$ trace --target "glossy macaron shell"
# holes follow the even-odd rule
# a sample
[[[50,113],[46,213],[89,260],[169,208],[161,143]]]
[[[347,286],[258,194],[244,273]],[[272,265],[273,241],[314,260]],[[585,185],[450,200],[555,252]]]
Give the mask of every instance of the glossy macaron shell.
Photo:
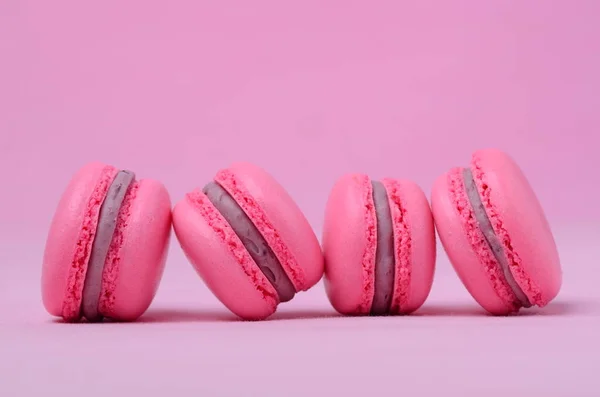
[[[374,212],[370,177],[359,174],[346,174],[337,181],[331,191],[326,205],[323,235],[323,250],[325,258],[325,286],[328,297],[333,307],[342,314],[364,315],[369,313],[373,302],[374,288],[375,257],[377,242],[377,222]],[[417,310],[424,302],[430,291],[433,279],[436,252],[433,219],[425,196],[421,189],[411,181],[384,179],[383,183],[387,190],[388,200],[397,201],[389,206],[396,207],[402,214],[392,212],[396,255],[395,262],[396,267],[392,305],[397,312],[406,314]],[[399,250],[401,242],[404,246]]]
[[[103,315],[118,320],[134,320],[147,309],[156,291],[164,266],[170,231],[170,202],[168,194],[160,183],[148,179],[137,182],[127,208],[120,217],[114,239],[111,264],[103,270],[102,291],[99,308]],[[94,228],[97,227],[99,208],[106,194],[106,186],[118,171],[113,167],[97,162],[85,165],[72,177],[59,202],[49,230],[42,265],[42,302],[50,314],[72,320],[78,319],[78,309],[81,304],[83,285],[94,235]]]
[[[277,292],[252,258],[233,229],[202,191],[198,189],[189,194],[174,207],[173,220],[176,235],[186,255],[207,286],[228,309],[243,319],[258,320],[266,318],[274,312],[279,302]],[[306,219],[296,204],[278,182],[258,166],[246,163],[237,163],[226,169],[219,171],[214,180],[225,189],[248,216],[273,251],[297,291],[306,290],[318,282],[323,272],[323,259],[318,241]]]
[[[491,219],[495,234],[504,242],[505,254],[509,250],[514,258],[511,267],[513,277],[532,304],[542,306],[548,304],[559,292],[562,280],[562,272],[558,252],[551,230],[540,203],[533,190],[520,168],[509,155],[499,150],[490,149],[474,152],[470,167],[480,191],[485,191],[484,203],[486,212]],[[505,314],[514,311],[499,292],[494,288],[494,284],[467,236],[464,224],[457,211],[456,204],[449,193],[449,173],[442,176],[435,182],[432,194],[432,207],[437,228],[442,242],[451,262],[460,278],[474,298],[487,310],[494,314]]]

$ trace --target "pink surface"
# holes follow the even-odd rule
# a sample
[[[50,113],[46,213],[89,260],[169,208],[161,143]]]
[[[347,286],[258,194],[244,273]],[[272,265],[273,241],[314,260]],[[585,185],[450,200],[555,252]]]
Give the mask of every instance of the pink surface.
[[[0,163],[3,191],[0,204],[0,395],[19,395],[104,396],[108,391],[195,396],[272,395],[385,395],[398,390],[412,395],[507,396],[594,396],[599,389],[597,339],[600,327],[598,301],[600,217],[598,174],[600,63],[600,3],[596,0],[564,1],[386,1],[376,3],[349,1],[161,2],[8,0],[0,2]],[[175,203],[193,187],[212,178],[216,167],[235,161],[251,161],[268,170],[288,190],[320,237],[326,200],[335,181],[346,172],[362,172],[379,179],[387,174],[414,180],[429,194],[436,178],[455,165],[466,164],[474,149],[498,146],[516,159],[538,195],[555,234],[564,273],[562,292],[545,308],[528,310],[516,318],[485,317],[458,279],[439,246],[433,290],[424,306],[414,316],[386,319],[339,318],[291,320],[293,316],[329,315],[333,312],[321,284],[281,307],[274,320],[259,324],[216,322],[229,314],[197,277],[177,244],[172,244],[163,280],[143,324],[66,325],[53,323],[42,306],[39,285],[44,243],[55,207],[73,172],[90,160],[126,165],[140,174],[164,182]]]
[[[375,290],[375,263],[377,244],[377,221],[374,204],[371,178],[363,174],[348,174],[343,176],[334,184],[326,204],[322,246],[325,259],[325,274],[324,281],[329,300],[335,309],[342,314],[363,315],[370,312]],[[429,205],[423,192],[414,182],[384,178],[382,182],[388,196],[393,225],[395,256],[395,277],[393,294],[390,313],[410,313],[416,310],[423,304],[431,289],[435,267],[436,247],[433,220]]]
[[[465,396],[543,395],[552,397],[575,396],[594,396],[599,388],[597,342],[600,325],[600,294],[597,287],[600,270],[596,264],[600,227],[563,224],[557,227],[557,241],[564,263],[568,264],[564,286],[559,296],[544,309],[534,308],[511,318],[487,316],[464,289],[441,250],[433,289],[425,305],[413,315],[383,318],[360,318],[336,316],[321,284],[281,306],[269,320],[262,322],[238,322],[201,284],[179,249],[173,244],[162,284],[152,306],[139,322],[128,324],[63,324],[52,321],[39,303],[38,275],[26,270],[30,264],[39,263],[39,246],[25,243],[18,246],[1,245],[2,262],[15,265],[4,269],[0,294],[0,353],[0,394],[7,395],[37,396],[41,393],[74,396],[101,397],[114,388],[131,393],[221,396],[258,395],[280,397],[283,389],[288,396],[326,395],[355,396],[392,393],[401,383],[403,392],[434,397],[444,392]],[[502,373],[511,374],[501,382],[498,375]]]

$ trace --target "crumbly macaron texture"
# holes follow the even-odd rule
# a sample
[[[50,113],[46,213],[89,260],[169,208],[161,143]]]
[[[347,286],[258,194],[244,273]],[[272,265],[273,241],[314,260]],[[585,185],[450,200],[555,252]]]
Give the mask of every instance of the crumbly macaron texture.
[[[363,274],[363,284],[360,304],[359,309],[359,313],[369,313],[373,301],[375,285],[375,266],[377,243],[377,221],[371,181],[367,175],[359,174],[352,177],[361,187],[360,191],[363,193],[362,202],[364,206],[365,227],[365,249],[362,255],[361,261]]]
[[[109,188],[118,171],[113,166],[105,166],[102,171],[100,179],[93,192],[87,204],[83,221],[77,240],[75,252],[68,272],[67,283],[62,309],[62,317],[67,321],[72,321],[80,318],[80,310],[83,288],[89,259],[97,228],[100,209]]]
[[[120,209],[115,230],[113,236],[107,255],[103,271],[102,280],[102,289],[99,301],[99,313],[109,313],[113,311],[115,297],[114,292],[117,283],[119,264],[121,260],[120,252],[123,242],[124,234],[129,224],[129,220],[131,213],[132,204],[136,197],[140,182],[134,181],[130,186]]]
[[[244,246],[242,242],[220,213],[201,190],[197,189],[186,195],[186,198],[193,207],[197,210],[210,226],[215,233],[229,249],[245,273],[250,279],[270,307],[275,308],[279,302],[277,293],[261,270],[256,264]]]
[[[401,188],[399,182],[393,179],[388,178],[384,178],[382,182],[386,189],[388,196],[392,218],[394,234],[395,266],[395,278],[393,298],[390,310],[391,313],[401,313],[406,306],[410,298],[410,287],[412,267],[411,261],[412,249],[412,241],[406,209],[402,204],[401,193]]]
[[[511,273],[521,289],[529,299],[530,303],[542,307],[546,304],[542,298],[541,290],[523,268],[521,258],[518,253],[514,250],[508,231],[504,228],[504,224],[499,211],[491,199],[491,189],[486,180],[486,175],[481,165],[481,160],[477,154],[474,154],[471,163],[471,169],[475,183],[482,201],[486,209],[486,213],[491,223],[496,235],[502,244],[503,248]]]
[[[501,269],[490,248],[483,234],[479,228],[472,208],[467,196],[462,175],[462,168],[458,167],[451,170],[448,174],[448,186],[449,194],[462,222],[463,229],[471,245],[473,251],[481,263],[485,268],[488,279],[493,289],[511,312],[517,311],[520,306],[516,297],[505,279]]]
[[[224,169],[217,172],[215,179],[234,199],[254,224],[275,254],[287,275],[297,291],[302,291],[306,283],[306,278],[303,270],[292,253],[283,240],[274,226],[260,206],[248,191],[241,180],[234,172],[228,169]]]
[[[171,217],[172,213],[170,199],[167,191],[160,182],[150,179],[140,179],[135,198],[131,200],[128,219],[124,226],[122,242],[119,250],[118,275],[114,280],[114,287],[112,304],[103,315],[109,318],[119,321],[133,321],[143,314],[149,307],[154,297],[164,270],[169,243],[169,238],[172,226]]]

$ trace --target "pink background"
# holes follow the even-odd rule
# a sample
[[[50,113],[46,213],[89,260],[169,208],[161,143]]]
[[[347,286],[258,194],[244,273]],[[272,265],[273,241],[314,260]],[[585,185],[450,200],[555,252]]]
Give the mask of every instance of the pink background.
[[[109,2],[4,0],[0,2],[0,165],[3,188],[0,210],[0,311],[0,395],[26,395],[58,390],[63,395],[96,395],[127,390],[216,396],[247,395],[365,395],[380,391],[393,393],[454,391],[467,396],[495,387],[490,396],[523,390],[539,395],[597,395],[599,309],[597,240],[600,236],[600,210],[598,204],[600,53],[600,1],[391,1],[383,2],[331,1]],[[465,164],[474,148],[498,147],[511,153],[529,177],[555,230],[565,271],[563,291],[555,303],[535,316],[499,319],[485,317],[460,285],[440,246],[434,291],[419,317],[379,319],[316,318],[298,321],[298,315],[314,317],[333,315],[321,285],[282,307],[279,320],[255,324],[215,321],[229,316],[195,275],[174,240],[162,286],[144,324],[75,326],[53,323],[42,309],[39,291],[40,262],[47,228],[60,195],[73,172],[88,160],[100,160],[164,182],[176,201],[233,160],[250,160],[266,168],[291,192],[320,236],[324,206],[330,186],[341,174],[352,171],[414,179],[428,193],[435,178],[451,166]]]

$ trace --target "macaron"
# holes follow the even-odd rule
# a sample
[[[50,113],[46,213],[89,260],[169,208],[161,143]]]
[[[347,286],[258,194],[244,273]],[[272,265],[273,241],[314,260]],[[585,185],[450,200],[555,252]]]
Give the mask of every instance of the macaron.
[[[431,197],[433,214],[441,242],[457,274],[475,300],[491,314],[504,315],[516,312],[520,309],[535,306],[544,307],[558,295],[562,281],[562,273],[559,256],[552,232],[541,205],[528,181],[520,168],[508,154],[496,149],[474,151],[469,167],[456,167],[438,178],[434,185]]]
[[[433,218],[424,192],[412,181],[387,178],[377,181],[364,174],[348,174],[341,177],[332,188],[326,206],[322,242],[325,261],[324,281],[327,295],[332,305],[339,313],[347,315],[392,315],[412,313],[422,306],[430,292],[435,268],[436,248]]]
[[[175,233],[185,254],[207,286],[230,311],[245,320],[262,320],[273,314],[280,303],[290,301],[298,292],[308,290],[321,279],[323,272],[323,258],[318,240],[303,213],[283,187],[266,171],[252,163],[240,162],[218,171],[213,180],[187,194],[174,208],[173,219]]]
[[[146,311],[154,297],[164,269],[171,231],[171,205],[169,195],[161,183],[148,179],[137,180],[133,172],[121,169],[95,161],[84,166],[72,177],[59,202],[50,227],[44,252],[42,270],[42,298],[44,306],[49,313],[70,322],[86,319],[91,322],[97,322],[107,318],[118,321],[134,321]]]

